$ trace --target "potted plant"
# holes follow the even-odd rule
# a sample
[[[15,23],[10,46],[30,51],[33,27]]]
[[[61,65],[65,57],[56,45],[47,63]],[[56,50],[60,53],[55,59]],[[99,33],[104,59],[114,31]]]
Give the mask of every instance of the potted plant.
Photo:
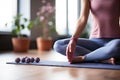
[[[41,32],[42,30],[42,35],[39,37],[37,37],[36,42],[37,42],[37,46],[38,50],[43,51],[47,51],[52,49],[53,41],[52,37],[50,36],[54,33],[56,33],[55,28],[55,6],[51,4],[52,3],[45,1],[47,0],[42,0],[42,2],[40,3],[42,3],[40,8],[39,9],[38,13],[37,11],[37,16],[36,21],[37,19],[38,27],[39,25],[42,29]]]
[[[18,37],[14,37],[12,38],[13,48],[15,52],[27,52],[29,48],[30,43],[30,39],[28,37],[24,37],[21,33],[22,30],[26,28],[30,30],[32,28],[33,22],[32,21],[27,19],[28,18],[22,18],[22,16],[23,15],[19,14],[15,16],[13,22],[12,21],[13,25],[12,34]],[[23,21],[24,22],[21,21],[22,19]]]

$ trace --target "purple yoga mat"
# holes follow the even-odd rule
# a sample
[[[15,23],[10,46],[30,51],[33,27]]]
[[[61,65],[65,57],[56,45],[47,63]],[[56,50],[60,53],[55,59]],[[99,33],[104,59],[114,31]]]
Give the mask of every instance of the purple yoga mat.
[[[107,69],[116,70],[120,70],[120,65],[110,64],[96,63],[83,63],[71,64],[67,62],[53,61],[41,61],[38,63],[33,62],[35,63],[19,63],[11,62],[7,62],[7,64],[11,64],[20,65],[29,65],[42,66],[48,66],[61,67],[66,67],[79,68],[87,68],[100,69]]]

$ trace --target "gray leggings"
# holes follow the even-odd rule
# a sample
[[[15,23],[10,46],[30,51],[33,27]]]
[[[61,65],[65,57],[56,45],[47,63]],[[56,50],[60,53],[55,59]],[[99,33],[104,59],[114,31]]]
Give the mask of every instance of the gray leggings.
[[[120,57],[120,39],[106,38],[95,38],[89,39],[79,38],[77,43],[76,45],[76,49],[74,57],[75,56],[85,56],[84,62],[85,61],[100,61],[109,59],[113,57],[115,58]],[[64,39],[56,41],[54,45],[54,50],[64,55],[66,55],[66,48],[70,40],[69,37],[68,39]]]

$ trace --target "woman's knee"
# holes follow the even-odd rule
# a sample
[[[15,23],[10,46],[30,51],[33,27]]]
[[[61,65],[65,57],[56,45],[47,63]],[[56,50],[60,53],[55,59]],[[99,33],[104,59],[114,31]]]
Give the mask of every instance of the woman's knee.
[[[58,40],[54,43],[53,47],[55,50],[59,50],[60,49],[66,45],[64,42],[64,40]]]
[[[54,43],[53,47],[55,51],[56,50],[60,48],[58,47],[62,45],[60,45],[60,40],[58,40]]]
[[[53,46],[53,49],[57,52],[62,54],[65,55],[66,49],[67,44],[66,46],[66,44],[62,45],[64,44],[61,44],[61,40],[59,40],[55,42]]]
[[[120,47],[120,39],[116,39],[114,40],[113,40],[106,45],[111,46],[113,45],[115,47]]]

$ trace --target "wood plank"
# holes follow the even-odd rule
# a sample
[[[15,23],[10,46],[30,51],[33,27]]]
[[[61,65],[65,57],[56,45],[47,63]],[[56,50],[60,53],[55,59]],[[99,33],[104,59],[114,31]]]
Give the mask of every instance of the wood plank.
[[[24,65],[26,66],[20,65],[10,65],[5,63],[8,61],[15,61],[13,60],[17,57],[22,57],[26,56],[31,57],[39,57],[43,60],[50,60],[63,61],[67,61],[66,57],[63,56],[53,51],[45,52],[40,52],[36,50],[31,50],[27,53],[24,53],[20,54],[12,52],[8,52],[1,54],[0,55],[0,79],[3,80],[120,80],[119,77],[120,75],[120,71],[118,70],[114,70],[98,69],[94,69],[78,68],[73,68],[63,67],[65,68],[59,67],[52,67],[44,66],[40,66]]]

